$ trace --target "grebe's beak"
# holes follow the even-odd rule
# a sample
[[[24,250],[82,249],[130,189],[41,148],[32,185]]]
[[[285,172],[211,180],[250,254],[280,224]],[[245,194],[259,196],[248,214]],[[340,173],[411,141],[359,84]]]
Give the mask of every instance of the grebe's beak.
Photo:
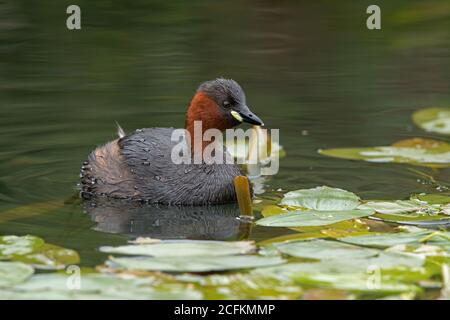
[[[244,110],[237,111],[233,110],[232,109],[231,114],[234,118],[240,122],[244,122],[255,125],[260,126],[264,126],[264,124],[262,120],[252,112],[250,111],[248,107],[244,106],[246,107],[242,108]]]

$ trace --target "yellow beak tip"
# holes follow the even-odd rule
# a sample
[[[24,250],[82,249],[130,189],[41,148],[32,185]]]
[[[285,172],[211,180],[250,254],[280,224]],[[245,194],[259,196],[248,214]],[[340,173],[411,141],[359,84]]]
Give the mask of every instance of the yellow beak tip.
[[[240,122],[243,122],[243,119],[241,115],[237,112],[233,110],[232,112],[231,110],[231,115],[237,120]]]

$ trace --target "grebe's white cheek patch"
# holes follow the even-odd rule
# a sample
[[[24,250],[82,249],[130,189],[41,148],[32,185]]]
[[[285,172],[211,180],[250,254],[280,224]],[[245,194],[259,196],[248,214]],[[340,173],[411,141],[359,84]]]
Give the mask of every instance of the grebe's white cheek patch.
[[[171,136],[171,141],[178,142],[171,150],[171,161],[175,164],[191,164],[191,153],[189,144],[186,142],[190,140],[190,133],[184,129],[174,129]]]

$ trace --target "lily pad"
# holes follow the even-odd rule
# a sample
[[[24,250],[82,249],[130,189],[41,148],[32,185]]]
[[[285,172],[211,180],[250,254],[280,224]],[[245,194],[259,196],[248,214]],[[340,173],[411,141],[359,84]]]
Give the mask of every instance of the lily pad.
[[[278,266],[254,269],[251,273],[270,275],[276,278],[289,278],[297,281],[302,285],[314,287],[333,288],[343,290],[370,292],[383,294],[398,290],[402,291],[419,290],[419,288],[414,285],[407,284],[402,281],[411,282],[428,279],[432,274],[426,272],[423,266],[425,261],[424,257],[417,255],[383,251],[379,251],[375,256],[364,256],[352,258],[348,257],[344,258],[335,257],[317,262],[295,263],[290,263]],[[380,278],[373,272],[379,272]]]
[[[137,257],[121,258],[111,257],[107,264],[112,267],[130,270],[146,270],[173,272],[200,272],[219,271],[243,269],[281,264],[286,261],[279,257],[269,257],[253,255],[241,255],[239,256],[227,256],[209,257],[205,256],[175,257]]]
[[[262,208],[261,213],[264,216],[262,217],[266,217],[280,214],[287,213],[288,211],[287,209],[274,205],[269,205]]]
[[[68,285],[70,275],[58,274],[47,274],[35,275],[26,282],[4,290],[0,290],[0,299],[91,299],[150,299],[154,300],[171,299],[200,299],[203,297],[200,291],[190,288],[185,285],[171,283],[166,285],[157,283],[153,277],[125,279],[113,276],[98,274],[83,274],[80,279],[80,287],[73,287]]]
[[[386,146],[359,148],[347,148],[325,149],[317,151],[321,154],[328,156],[345,159],[354,160],[362,160],[370,162],[387,163],[391,162],[398,163],[439,168],[450,166],[450,145],[445,142],[430,139],[412,138],[414,139],[403,140],[398,142],[391,146]]]
[[[281,202],[282,205],[293,206],[298,206],[310,209],[322,211],[352,210],[358,206],[360,198],[353,193],[342,189],[332,188],[326,186],[322,186],[311,189],[302,189],[289,192],[285,194]]]
[[[426,131],[446,135],[450,135],[450,108],[427,108],[416,111],[412,116],[414,123],[422,129]]]
[[[237,241],[233,242],[219,241],[187,240],[167,240],[149,244],[130,245],[115,247],[109,247],[105,246],[100,248],[100,251],[108,253],[132,255],[143,255],[159,257],[174,257],[197,256],[220,256],[252,253],[256,251],[256,247],[252,241]]]
[[[33,273],[34,271],[32,267],[23,263],[19,262],[6,262],[0,261],[0,287],[14,285],[22,282],[29,278]]]
[[[347,258],[341,258],[337,256],[331,256],[328,258],[324,258],[317,262],[289,263],[277,266],[256,269],[252,271],[256,273],[271,274],[276,277],[281,276],[290,276],[296,273],[323,273],[327,274],[334,273],[342,273],[351,274],[366,273],[374,268],[386,271],[391,270],[405,268],[409,270],[422,267],[425,261],[424,257],[420,255],[411,254],[400,252],[393,252],[378,250],[377,254],[364,256],[362,253],[359,257]],[[347,253],[347,257],[351,254]]]
[[[216,274],[205,276],[182,275],[177,277],[177,279],[183,281],[194,284],[200,287],[205,299],[231,299],[235,300],[250,299],[298,299],[303,292],[302,288],[289,279],[277,279],[273,277],[261,274],[243,273],[234,273],[232,274]]]
[[[312,240],[314,239],[327,238],[328,236],[318,231],[315,231],[311,232],[301,232],[285,235],[280,236],[264,240],[258,243],[258,245],[267,247],[262,249],[264,250],[267,249],[268,246],[275,243],[280,243],[294,241]]]
[[[354,291],[378,294],[387,294],[407,292],[421,292],[420,288],[414,285],[404,283],[396,281],[383,279],[378,282],[374,276],[363,274],[319,274],[299,273],[291,277],[297,282],[302,285],[317,286],[325,288],[331,288],[343,290]]]
[[[372,249],[336,242],[338,241],[318,240],[312,241],[299,241],[277,244],[276,247],[279,251],[290,256],[313,259],[319,259],[319,260],[336,258],[343,259],[352,259],[372,257],[378,254],[379,250]]]
[[[339,240],[344,242],[353,244],[358,245],[374,247],[381,248],[385,248],[397,245],[419,243],[428,241],[437,243],[442,242],[448,242],[450,237],[450,232],[442,232],[422,231],[417,232],[412,232],[390,233],[357,236],[340,238]]]
[[[374,219],[379,219],[383,221],[392,222],[400,224],[413,225],[426,227],[450,225],[450,219],[446,216],[450,211],[450,206],[438,204],[430,204],[424,201],[416,199],[411,200],[379,201],[369,201],[359,206],[358,209],[373,209],[378,213],[371,218]]]
[[[12,236],[0,236],[0,260],[7,260],[18,261],[33,265],[34,267],[44,269],[59,269],[63,268],[67,265],[75,264],[79,263],[79,255],[75,251],[54,245],[45,243],[43,239],[29,235],[20,237],[10,235]]]
[[[419,194],[416,194],[411,196],[411,200],[417,200],[425,202],[432,205],[435,204],[439,204],[443,205],[450,204],[450,195],[446,194],[428,194],[423,193]]]
[[[436,228],[441,227],[445,228],[450,226],[450,219],[442,215],[431,215],[431,216],[411,214],[397,214],[393,215],[383,214],[377,214],[371,216],[371,219],[376,220],[398,224],[414,226],[426,228]]]
[[[261,219],[256,222],[257,225],[273,227],[293,227],[316,226],[321,226],[328,225],[342,221],[365,217],[372,215],[376,211],[372,210],[352,210],[328,211],[306,210],[308,211],[294,211],[284,214],[276,215]]]
[[[369,201],[363,204],[358,207],[360,209],[372,209],[379,213],[388,214],[401,214],[408,213],[417,212],[427,207],[417,201],[407,200],[397,200],[393,201]]]
[[[284,235],[273,238],[263,240],[257,244],[261,245],[265,245],[273,243],[282,242],[323,238],[338,238],[346,236],[368,234],[370,229],[366,222],[358,219],[353,219],[339,222],[325,226],[294,227],[288,228],[299,232],[294,234]],[[261,214],[266,217],[264,210]],[[285,213],[289,211],[281,211]],[[272,213],[267,216],[273,215]]]

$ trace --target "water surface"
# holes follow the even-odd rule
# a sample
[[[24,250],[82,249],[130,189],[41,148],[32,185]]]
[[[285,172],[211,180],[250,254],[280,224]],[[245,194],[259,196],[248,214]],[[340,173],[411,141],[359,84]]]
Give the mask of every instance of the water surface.
[[[357,162],[328,158],[316,153],[319,148],[386,145],[412,136],[442,138],[424,132],[412,125],[411,112],[422,107],[450,105],[450,31],[449,7],[447,1],[381,1],[383,23],[381,31],[370,31],[365,28],[367,1],[282,1],[227,1],[222,3],[173,1],[76,1],[82,10],[82,31],[68,31],[65,27],[67,1],[8,1],[0,3],[0,212],[10,212],[0,215],[0,234],[31,234],[43,237],[46,241],[79,250],[83,265],[93,265],[103,262],[104,256],[97,251],[98,246],[122,244],[145,228],[162,229],[171,220],[163,215],[142,217],[133,210],[125,210],[126,219],[120,216],[92,221],[84,204],[73,201],[81,163],[95,146],[115,138],[115,119],[128,131],[143,127],[166,126],[182,127],[187,104],[200,82],[220,76],[230,77],[238,81],[246,91],[248,103],[270,128],[280,128],[280,140],[288,156],[281,160],[279,174],[265,181],[265,198],[274,198],[277,189],[288,190],[326,185],[351,190],[366,199],[404,199],[411,193],[436,191],[436,186],[408,166]],[[256,240],[267,239],[290,231],[257,227],[236,234],[233,220],[222,222],[219,212],[202,226],[227,225],[231,229],[223,237],[247,236]],[[187,228],[173,227],[173,237],[185,237],[183,231],[192,226],[192,210],[171,212],[172,222],[185,221]],[[434,171],[415,167],[443,184],[448,182],[449,170]],[[22,206],[30,206],[20,211],[8,211]],[[55,204],[66,200],[63,207]]]

